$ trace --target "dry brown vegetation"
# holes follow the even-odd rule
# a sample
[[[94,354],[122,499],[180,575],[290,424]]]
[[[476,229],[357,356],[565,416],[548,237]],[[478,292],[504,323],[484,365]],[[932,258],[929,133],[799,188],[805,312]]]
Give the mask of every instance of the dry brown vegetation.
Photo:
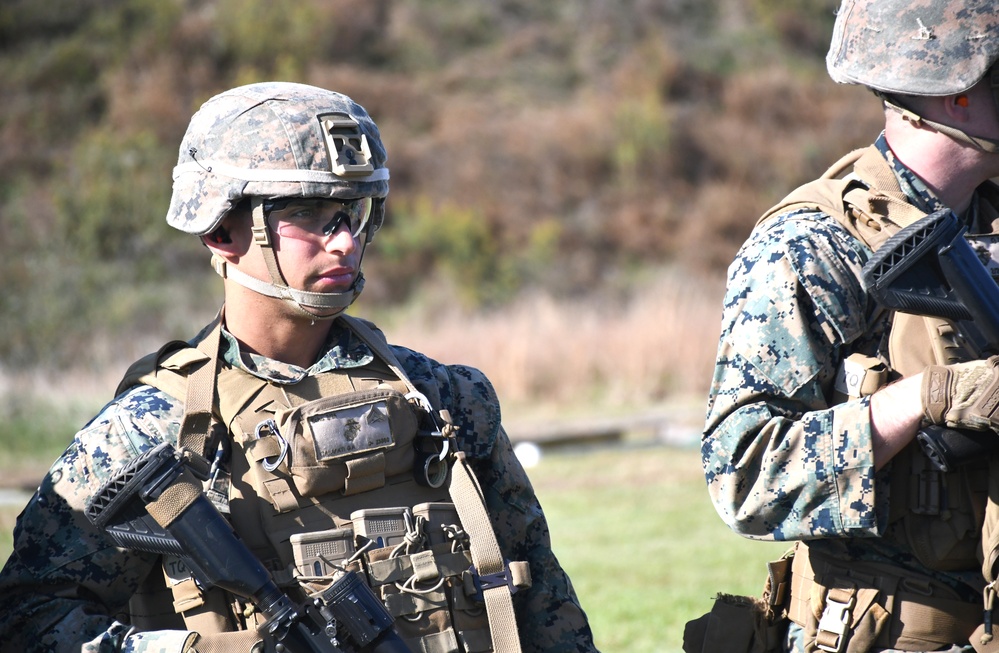
[[[163,222],[171,168],[187,119],[202,100],[235,84],[279,77],[342,90],[369,108],[387,141],[393,177],[388,222],[365,261],[369,283],[359,309],[380,316],[394,339],[439,357],[479,365],[494,379],[504,399],[516,404],[641,406],[706,388],[717,331],[724,270],[760,212],[796,185],[816,175],[848,149],[870,143],[879,129],[880,111],[866,90],[833,85],[822,62],[832,20],[833,0],[600,0],[463,2],[459,0],[303,0],[292,4],[255,0],[9,0],[0,11],[0,236],[0,332],[0,370],[12,388],[30,387],[30,378],[51,378],[47,367],[68,362],[107,391],[120,367],[164,338],[185,336],[214,313],[217,289],[200,246],[169,231]]]
[[[718,330],[722,284],[721,277],[695,277],[681,270],[661,271],[628,296],[610,295],[561,300],[543,293],[530,293],[501,308],[471,312],[444,305],[435,310],[422,303],[407,311],[396,312],[383,324],[390,338],[447,362],[462,362],[483,368],[496,386],[513,421],[569,413],[586,415],[606,411],[636,410],[669,401],[701,403],[709,381]]]

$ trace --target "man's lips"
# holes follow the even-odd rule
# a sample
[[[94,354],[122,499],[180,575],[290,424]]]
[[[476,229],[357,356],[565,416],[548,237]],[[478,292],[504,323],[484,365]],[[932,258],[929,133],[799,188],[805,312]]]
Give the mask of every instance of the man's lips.
[[[356,269],[348,267],[338,267],[318,274],[316,277],[317,284],[324,286],[343,286],[347,287],[353,283],[356,275]]]

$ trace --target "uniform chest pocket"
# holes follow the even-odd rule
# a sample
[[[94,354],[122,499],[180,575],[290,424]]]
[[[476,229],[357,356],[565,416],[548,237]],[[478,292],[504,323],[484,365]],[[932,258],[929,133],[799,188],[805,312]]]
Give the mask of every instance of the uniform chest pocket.
[[[287,468],[298,491],[302,496],[313,497],[336,491],[365,491],[383,485],[385,478],[412,469],[414,455],[412,445],[417,427],[417,420],[412,408],[401,393],[391,388],[382,387],[348,394],[322,398],[276,414],[275,419],[279,435],[288,445],[286,458],[275,472]]]

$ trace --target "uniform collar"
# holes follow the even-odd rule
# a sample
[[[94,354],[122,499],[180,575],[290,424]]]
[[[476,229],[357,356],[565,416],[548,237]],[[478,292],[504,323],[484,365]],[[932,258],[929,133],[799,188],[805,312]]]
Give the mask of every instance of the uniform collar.
[[[242,352],[237,339],[223,327],[219,356],[229,365],[268,381],[280,384],[294,384],[309,376],[313,376],[333,370],[360,367],[371,363],[374,359],[374,354],[366,344],[357,337],[338,320],[331,325],[329,337],[323,350],[316,362],[307,368],[282,362],[249,352]]]

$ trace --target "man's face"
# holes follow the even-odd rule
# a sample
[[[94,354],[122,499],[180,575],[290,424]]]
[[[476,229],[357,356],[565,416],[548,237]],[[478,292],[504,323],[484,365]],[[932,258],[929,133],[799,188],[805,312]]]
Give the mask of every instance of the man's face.
[[[267,214],[267,222],[273,242],[273,247],[286,282],[290,287],[311,292],[343,292],[349,289],[357,278],[364,245],[364,232],[371,209],[371,198],[343,202],[335,200],[293,199],[273,207]]]
[[[265,215],[274,253],[286,284],[292,289],[322,293],[343,292],[349,290],[357,278],[365,242],[366,226],[372,203],[370,198],[348,201],[291,198],[265,203]],[[222,223],[229,233],[239,257],[233,263],[244,273],[263,281],[272,280],[260,248],[253,244],[251,215],[248,210],[236,209]]]

